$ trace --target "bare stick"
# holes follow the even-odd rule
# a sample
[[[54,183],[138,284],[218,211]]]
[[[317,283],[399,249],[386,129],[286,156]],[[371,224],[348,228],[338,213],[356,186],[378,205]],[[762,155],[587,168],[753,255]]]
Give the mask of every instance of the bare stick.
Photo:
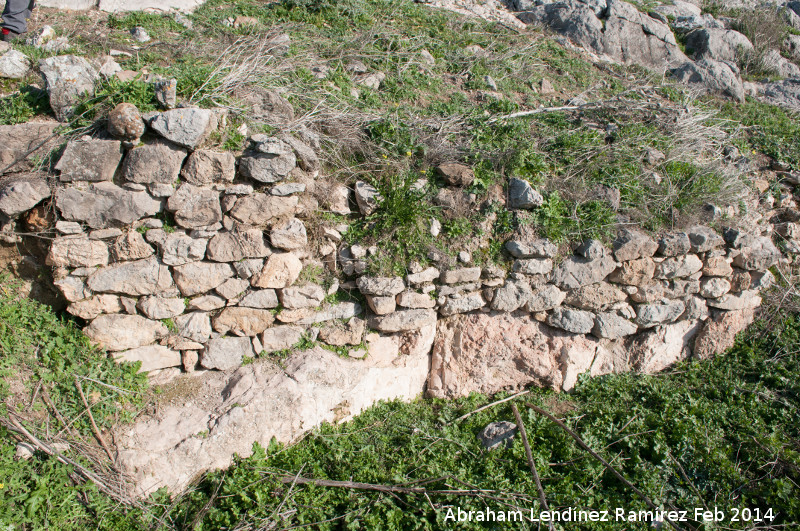
[[[593,457],[604,465],[604,467],[614,474],[622,483],[632,490],[653,510],[659,510],[659,508],[653,503],[651,499],[626,479],[609,463],[594,451],[573,431],[562,422],[546,411],[526,401],[525,405],[540,414],[546,417],[557,425],[571,436],[581,448],[588,452]],[[680,527],[669,519],[664,519],[668,524],[676,530],[681,531]]]
[[[511,404],[511,408],[514,414],[519,428],[522,441],[525,449],[527,460],[539,494],[539,498],[541,506],[544,511],[549,511],[549,509],[544,491],[532,455],[531,449],[528,440],[526,430],[518,410],[515,404]],[[548,521],[549,529],[553,530],[553,525],[552,521]]]
[[[525,390],[516,394],[501,400],[496,401],[481,407],[460,417],[449,423],[447,425],[455,424],[464,420],[472,415],[492,407],[512,400],[523,395],[528,394],[531,390]]]
[[[112,463],[115,461],[114,457],[106,442],[96,424],[89,405],[85,397],[79,378],[75,375],[75,383],[85,407],[89,417],[93,432],[105,451]]]

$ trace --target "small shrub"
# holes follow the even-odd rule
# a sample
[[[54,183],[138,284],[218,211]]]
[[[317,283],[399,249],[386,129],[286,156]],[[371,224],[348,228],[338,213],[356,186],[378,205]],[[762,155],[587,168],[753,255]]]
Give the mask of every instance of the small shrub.
[[[746,52],[740,49],[739,54],[739,61],[743,76],[751,79],[774,75],[774,73],[765,59],[767,53],[771,50],[781,50],[788,35],[788,27],[780,12],[774,7],[766,7],[743,12],[735,21],[733,28],[746,36],[753,45],[753,50]]]
[[[19,92],[6,97],[0,98],[0,125],[13,125],[26,122],[35,116],[52,113],[46,92],[34,88],[29,86],[21,87]]]

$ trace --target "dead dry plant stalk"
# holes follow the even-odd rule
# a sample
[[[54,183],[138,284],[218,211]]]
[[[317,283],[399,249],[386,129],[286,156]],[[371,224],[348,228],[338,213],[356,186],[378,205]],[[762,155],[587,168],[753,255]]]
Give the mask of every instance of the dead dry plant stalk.
[[[293,67],[290,62],[278,61],[276,59],[288,44],[282,38],[284,34],[279,32],[273,32],[261,36],[241,38],[220,52],[211,72],[206,80],[189,98],[192,102],[197,103],[203,99],[208,99],[217,104],[225,98],[230,96],[243,87],[250,85],[258,85],[266,78],[290,71]],[[197,100],[209,87],[214,87],[211,91]]]

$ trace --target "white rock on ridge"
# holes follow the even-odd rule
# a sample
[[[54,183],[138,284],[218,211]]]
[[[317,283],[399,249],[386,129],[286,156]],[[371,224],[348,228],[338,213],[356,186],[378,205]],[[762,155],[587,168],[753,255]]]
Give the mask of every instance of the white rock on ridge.
[[[200,146],[217,127],[217,118],[213,111],[206,109],[187,107],[178,109],[169,110],[159,114],[150,121],[151,129],[166,139],[188,149],[193,150]]]
[[[99,77],[97,71],[82,57],[67,55],[50,57],[39,61],[39,68],[45,81],[47,91],[49,95],[50,104],[58,120],[63,122],[71,119],[74,106],[78,104],[85,93],[93,93],[95,84]]]
[[[17,50],[10,50],[0,55],[0,77],[12,79],[24,79],[31,71],[31,62],[29,58],[21,52]]]

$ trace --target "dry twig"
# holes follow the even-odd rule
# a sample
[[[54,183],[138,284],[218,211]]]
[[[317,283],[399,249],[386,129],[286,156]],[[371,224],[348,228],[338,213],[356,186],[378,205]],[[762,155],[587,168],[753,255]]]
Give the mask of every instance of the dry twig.
[[[80,396],[84,404],[89,417],[93,433],[100,443],[111,461],[114,462],[114,456],[107,444],[96,424],[92,413],[83,391],[79,378],[75,375],[75,383]]]
[[[543,487],[534,462],[523,421],[515,404],[510,404],[519,428],[521,437],[525,450],[528,463],[537,488],[542,509],[545,511],[549,511],[549,509]],[[553,531],[553,525],[552,521],[548,521],[549,529]]]
[[[491,403],[481,407],[462,416],[445,425],[450,425],[458,423],[475,414],[497,405],[507,402],[524,395],[529,393],[531,390],[525,390],[511,396]]]

